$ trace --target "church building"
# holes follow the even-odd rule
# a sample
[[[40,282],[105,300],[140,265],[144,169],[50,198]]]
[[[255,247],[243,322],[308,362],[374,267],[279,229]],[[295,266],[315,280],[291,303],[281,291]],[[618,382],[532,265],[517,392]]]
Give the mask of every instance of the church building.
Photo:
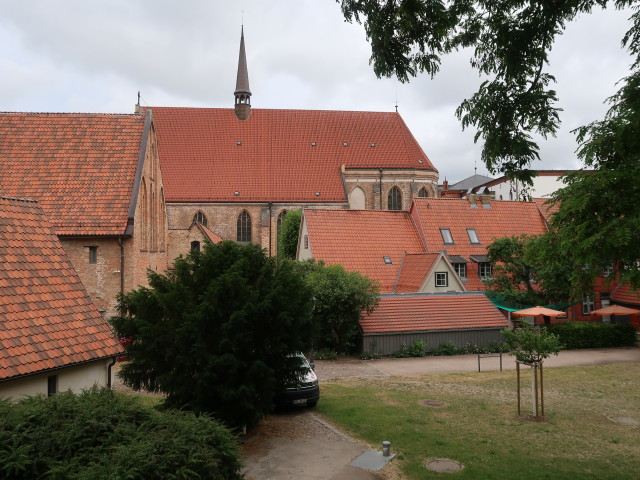
[[[164,184],[169,228],[168,243],[169,259],[185,253],[197,243],[193,239],[193,221],[202,225],[224,240],[259,243],[271,255],[276,255],[278,226],[288,211],[302,208],[388,210],[408,210],[414,197],[437,197],[438,172],[397,112],[387,112],[257,109],[252,108],[243,31],[241,37],[234,108],[196,108],[144,107],[153,112]]]

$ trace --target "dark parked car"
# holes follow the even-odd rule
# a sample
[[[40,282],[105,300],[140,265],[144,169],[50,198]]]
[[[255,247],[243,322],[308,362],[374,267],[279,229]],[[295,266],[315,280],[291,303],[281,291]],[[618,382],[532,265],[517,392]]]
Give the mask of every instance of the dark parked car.
[[[320,394],[319,386],[317,377],[304,355],[300,353],[294,356],[300,360],[301,366],[307,369],[307,373],[297,380],[299,381],[287,387],[285,391],[276,396],[275,401],[276,406],[280,407],[291,406],[303,406],[314,407],[318,402]]]

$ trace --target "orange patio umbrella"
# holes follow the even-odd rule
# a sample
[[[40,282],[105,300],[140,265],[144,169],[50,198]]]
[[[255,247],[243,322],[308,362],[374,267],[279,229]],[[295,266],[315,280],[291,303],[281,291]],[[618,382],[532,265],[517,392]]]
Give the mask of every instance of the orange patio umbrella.
[[[566,312],[562,311],[555,310],[540,306],[538,306],[529,308],[512,312],[513,315],[522,316],[537,316],[542,315],[550,317],[555,317],[562,316],[566,315]]]
[[[618,305],[612,305],[607,307],[592,311],[592,314],[605,316],[608,315],[627,315],[640,314],[640,310],[626,307]]]

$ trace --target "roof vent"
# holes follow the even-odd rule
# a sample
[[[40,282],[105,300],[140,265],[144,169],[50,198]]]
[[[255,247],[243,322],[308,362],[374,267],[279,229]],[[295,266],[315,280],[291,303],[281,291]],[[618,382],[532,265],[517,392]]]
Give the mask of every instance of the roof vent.
[[[240,194],[240,192],[239,191],[235,191],[234,194],[235,196],[239,196]]]
[[[387,264],[392,264],[392,261],[390,256],[383,256],[384,263]]]
[[[370,145],[371,147],[375,147],[376,145],[376,143],[372,142]]]
[[[343,146],[346,147],[350,146],[349,145],[349,143],[347,142],[343,142]]]
[[[320,192],[315,192],[315,196],[320,196]]]
[[[317,147],[317,143],[315,142],[311,142],[311,146],[315,147],[316,145]]]
[[[418,159],[418,163],[422,164],[424,162],[420,159]]]
[[[238,146],[242,145],[242,142],[241,141],[237,141],[236,144]]]

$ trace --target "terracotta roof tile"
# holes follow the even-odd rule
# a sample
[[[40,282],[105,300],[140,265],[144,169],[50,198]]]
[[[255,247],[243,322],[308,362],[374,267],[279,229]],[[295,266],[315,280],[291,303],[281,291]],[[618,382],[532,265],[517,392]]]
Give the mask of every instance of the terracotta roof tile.
[[[0,197],[0,310],[0,379],[3,380],[56,367],[118,355],[123,350],[107,323],[94,306],[64,252],[43,211],[36,202],[4,197]]]
[[[341,179],[341,166],[348,168],[410,168],[436,171],[398,113],[253,109],[248,121],[238,121],[231,109],[150,107],[153,112],[166,198],[170,202],[209,201],[242,202],[253,201],[326,202],[345,202],[346,198]]]
[[[400,295],[382,295],[376,309],[370,314],[364,314],[360,321],[364,333],[412,332],[430,330],[454,330],[476,328],[500,328],[508,326],[508,321],[484,294],[472,292],[466,293],[443,295],[426,294]]]
[[[489,208],[485,208],[481,202],[470,203],[468,200],[451,198],[425,199],[414,199],[410,212],[425,242],[429,252],[446,250],[447,255],[461,256],[470,261],[467,265],[467,282],[465,285],[468,290],[485,290],[484,284],[478,276],[478,260],[487,253],[487,248],[495,239],[512,236],[545,234],[547,230],[546,222],[536,203],[513,201],[492,201]],[[441,229],[449,229],[454,243],[445,243]],[[474,229],[480,242],[473,245],[467,229]]]
[[[420,288],[424,283],[435,262],[440,258],[440,253],[426,253],[422,254],[406,254],[403,259],[395,288],[394,293],[411,293],[418,292]]]
[[[628,304],[636,305],[640,305],[640,290],[633,290],[629,284],[623,283],[617,286],[611,293],[611,299],[617,302]]]
[[[323,260],[328,264],[341,264],[349,271],[357,271],[379,282],[381,292],[391,292],[395,283],[404,253],[424,253],[422,245],[410,218],[407,212],[392,211],[339,210],[305,209],[304,215],[309,234],[311,250],[314,258]],[[390,258],[391,264],[385,263],[385,256]]]
[[[144,126],[144,117],[139,115],[75,114],[41,113],[0,113],[0,195],[37,199],[59,235],[117,235],[125,232],[129,208]]]

